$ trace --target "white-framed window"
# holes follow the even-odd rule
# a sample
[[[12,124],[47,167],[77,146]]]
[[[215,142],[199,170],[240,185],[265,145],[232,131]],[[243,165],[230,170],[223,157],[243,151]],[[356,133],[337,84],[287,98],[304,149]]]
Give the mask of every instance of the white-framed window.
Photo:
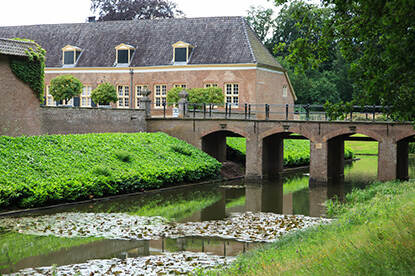
[[[206,83],[204,86],[204,88],[217,87],[218,86],[217,83]]]
[[[68,101],[64,100],[58,103],[58,105],[56,101],[55,101],[53,97],[50,93],[50,87],[48,84],[46,87],[46,105],[49,106],[58,106],[56,105],[63,106],[73,106],[73,98]]]
[[[282,91],[282,93],[283,97],[287,97],[288,94],[287,91],[288,90],[287,85],[284,85]]]
[[[173,49],[173,63],[178,65],[183,64],[187,64],[189,61],[191,54],[192,51],[194,47],[190,44],[182,41],[179,41],[172,45]]]
[[[130,105],[130,101],[129,97],[130,95],[129,86],[123,85],[119,85],[118,87],[117,85],[117,90],[118,100],[117,107],[122,108],[128,108]]]
[[[81,48],[74,46],[68,45],[63,48],[62,49],[62,62],[63,66],[68,65],[75,65],[79,58],[81,54],[82,50]]]
[[[174,88],[182,88],[186,89],[187,87],[187,85],[185,84],[174,84]]]
[[[162,103],[166,103],[167,89],[167,85],[163,84],[158,84],[154,86],[154,104],[155,108],[160,108],[163,106]]]
[[[116,62],[117,66],[122,66],[130,64],[132,58],[134,53],[135,49],[133,46],[126,44],[123,43],[115,47],[116,53]]]
[[[140,106],[141,98],[142,100],[143,96],[142,92],[148,89],[148,86],[146,85],[137,85],[136,88],[136,107],[139,108]]]
[[[46,106],[56,106],[56,101],[54,101],[53,97],[50,93],[50,87],[48,84],[46,87]]]
[[[228,83],[226,84],[225,85],[225,102],[229,104],[229,103],[233,105],[234,106],[238,107],[239,103],[239,84],[235,83]]]
[[[80,97],[80,106],[83,107],[91,107],[91,97],[92,87],[90,86],[84,86],[82,89],[82,91]]]

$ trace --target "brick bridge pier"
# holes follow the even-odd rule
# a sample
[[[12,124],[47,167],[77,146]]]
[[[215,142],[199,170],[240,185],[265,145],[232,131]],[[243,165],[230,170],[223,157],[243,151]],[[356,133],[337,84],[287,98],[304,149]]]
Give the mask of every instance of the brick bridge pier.
[[[246,178],[261,178],[281,173],[283,169],[283,139],[310,139],[310,185],[324,184],[343,176],[344,166],[344,140],[356,140],[377,141],[379,146],[378,157],[378,180],[385,181],[399,179],[403,180],[408,178],[408,143],[415,135],[415,131],[411,123],[373,122],[343,122],[309,121],[259,120],[225,119],[170,118],[169,118],[151,118],[147,120],[148,131],[155,132],[160,131],[183,140],[201,149],[220,161],[226,161],[226,137],[231,136],[246,137]],[[362,134],[369,137],[349,137],[354,134]]]

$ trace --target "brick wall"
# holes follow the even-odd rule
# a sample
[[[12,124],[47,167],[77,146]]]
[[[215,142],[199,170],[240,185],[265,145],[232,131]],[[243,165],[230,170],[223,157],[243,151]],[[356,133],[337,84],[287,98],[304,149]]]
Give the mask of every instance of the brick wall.
[[[41,107],[42,127],[42,134],[70,134],[93,133],[122,132],[139,132],[146,131],[147,126],[146,123],[144,110],[114,109],[80,108],[62,107]]]
[[[8,56],[2,55],[0,53],[0,135],[16,136],[25,135],[37,135],[41,134],[41,126],[40,103],[31,88],[16,77],[10,69]]]

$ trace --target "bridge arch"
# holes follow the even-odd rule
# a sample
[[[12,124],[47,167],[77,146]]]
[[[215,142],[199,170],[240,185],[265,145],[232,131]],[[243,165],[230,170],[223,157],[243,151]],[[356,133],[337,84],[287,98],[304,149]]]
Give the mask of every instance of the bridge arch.
[[[305,137],[312,142],[314,142],[315,138],[313,137],[311,133],[309,133],[303,129],[301,128],[290,126],[288,130],[286,129],[282,126],[278,126],[278,127],[273,128],[264,132],[259,135],[259,140],[263,140],[265,138],[274,135],[294,134],[293,133],[299,134]]]
[[[222,162],[226,161],[227,148],[226,137],[247,137],[247,133],[238,129],[234,128],[216,128],[203,132],[200,137],[203,151],[215,158],[219,161]]]
[[[346,127],[344,128],[337,129],[328,133],[322,137],[322,141],[325,142],[337,138],[341,136],[358,134],[362,134],[367,136],[377,141],[378,142],[383,142],[384,138],[379,134],[373,131],[366,129],[362,128],[358,128],[358,129],[352,131],[349,126],[347,129]]]
[[[214,128],[204,131],[201,133],[199,138],[201,139],[206,136],[212,134],[222,132],[233,133],[239,136],[244,137],[248,137],[248,133],[238,128],[227,126],[226,128],[218,127]]]
[[[261,161],[261,165],[262,175],[265,177],[271,177],[275,176],[279,174],[283,171],[284,157],[284,139],[289,139],[289,134],[298,134],[304,137],[311,142],[315,140],[312,134],[308,132],[304,129],[300,127],[294,125],[284,126],[281,125],[268,130],[263,132],[258,135],[259,140],[258,150],[260,151],[262,160]]]

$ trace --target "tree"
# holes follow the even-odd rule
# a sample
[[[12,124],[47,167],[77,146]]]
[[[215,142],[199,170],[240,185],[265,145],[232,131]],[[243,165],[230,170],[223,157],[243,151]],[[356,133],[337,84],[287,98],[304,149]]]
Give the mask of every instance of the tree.
[[[177,8],[177,4],[169,0],[91,0],[91,10],[94,12],[99,12],[99,21],[127,20],[140,19],[171,18],[184,15],[182,11]]]
[[[112,84],[108,83],[102,83],[96,88],[92,91],[91,96],[92,99],[95,103],[103,105],[107,105],[112,102],[116,102],[118,99],[116,89]]]
[[[83,86],[81,82],[76,78],[71,75],[61,75],[51,80],[50,85],[50,93],[53,97],[55,101],[64,101],[62,100],[68,101],[74,97],[79,95],[82,91]]]
[[[200,104],[204,103],[209,104],[224,104],[224,97],[222,89],[217,87],[211,87],[209,88],[199,88],[185,89],[188,94],[188,102],[191,104]],[[177,104],[179,100],[179,93],[184,89],[178,87],[177,88],[173,88],[168,91],[167,96],[167,102],[170,104]]]
[[[351,64],[350,71],[360,91],[356,98],[360,104],[380,104],[386,107],[384,112],[396,119],[405,120],[415,120],[415,66],[415,53],[413,49],[415,42],[415,24],[413,20],[415,13],[415,2],[403,0],[352,0],[348,1],[334,0],[322,0],[322,4],[331,10],[331,16],[321,24],[323,35],[317,44],[313,45],[307,37],[300,40],[289,49],[291,60],[304,68],[322,63],[327,58],[331,43],[336,42],[341,53],[347,62]],[[274,0],[278,4],[284,4],[288,0]],[[311,25],[312,29],[321,28],[315,25]],[[305,25],[306,21],[300,24]]]
[[[266,9],[261,6],[256,7],[252,5],[248,11],[248,15],[246,18],[247,21],[253,30],[254,30],[258,37],[271,52],[272,50],[272,44],[270,44],[269,34],[275,29],[275,22],[272,18],[273,14],[273,9]]]

